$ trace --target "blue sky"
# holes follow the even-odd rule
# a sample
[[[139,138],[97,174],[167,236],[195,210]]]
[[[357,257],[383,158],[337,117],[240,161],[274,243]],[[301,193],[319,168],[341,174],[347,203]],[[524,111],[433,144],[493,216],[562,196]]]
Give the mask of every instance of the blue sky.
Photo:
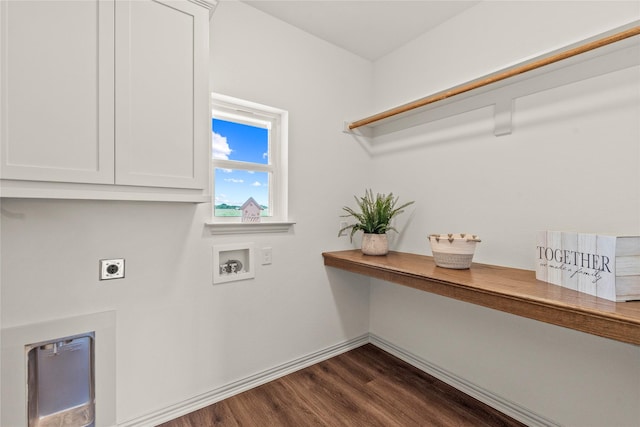
[[[212,155],[214,159],[221,159],[264,164],[268,164],[268,129],[216,119],[212,119],[213,140],[212,147]],[[264,172],[256,172],[239,169],[232,170],[216,168],[215,173],[216,190],[215,195],[215,204],[226,203],[232,205],[242,205],[249,197],[253,197],[259,204],[268,206],[268,174]]]

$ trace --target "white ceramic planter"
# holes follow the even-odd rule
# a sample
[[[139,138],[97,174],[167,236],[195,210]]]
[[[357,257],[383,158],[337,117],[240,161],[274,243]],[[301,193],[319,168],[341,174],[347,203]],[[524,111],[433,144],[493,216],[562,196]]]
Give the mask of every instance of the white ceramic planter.
[[[463,233],[455,234],[431,234],[429,238],[434,259],[437,266],[454,269],[465,269],[470,268],[477,243],[481,241],[477,235]]]
[[[386,234],[376,234],[364,233],[362,239],[361,249],[363,254],[368,255],[386,255],[388,252],[388,240]]]

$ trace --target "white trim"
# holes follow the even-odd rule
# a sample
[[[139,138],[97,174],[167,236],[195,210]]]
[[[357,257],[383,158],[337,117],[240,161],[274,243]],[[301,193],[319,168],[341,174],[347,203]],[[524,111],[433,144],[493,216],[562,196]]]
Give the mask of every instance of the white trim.
[[[374,334],[370,333],[369,338],[370,343],[440,380],[452,386],[458,390],[525,424],[530,427],[559,427],[560,425],[517,404],[502,397],[497,395],[490,391],[468,381],[406,350]]]
[[[87,184],[79,183],[9,180],[1,180],[0,185],[0,198],[35,198],[81,200],[108,200],[141,201],[179,202],[190,203],[210,203],[211,199],[209,190],[167,188],[163,187],[149,187],[118,185]]]
[[[233,97],[214,92],[212,92],[211,95],[212,105],[216,105],[216,108],[231,111],[237,111],[238,106],[242,107],[241,111],[245,111],[260,116],[270,117],[279,115],[286,112],[285,110],[246,100]]]
[[[123,423],[118,427],[151,427],[164,423],[215,403],[240,393],[322,361],[369,343],[369,335],[366,334],[350,340],[310,354],[239,380],[163,409]]]
[[[218,4],[218,0],[187,0],[193,3],[197,4],[209,10],[209,19],[211,19],[216,8]]]
[[[347,341],[310,354],[239,380],[155,412],[133,419],[118,425],[120,427],[152,427],[182,416],[263,384],[369,343],[389,353],[448,384],[468,395],[531,427],[560,427],[556,423],[468,381],[417,356],[374,334],[369,333]]]
[[[289,231],[296,222],[286,221],[284,222],[271,222],[249,223],[230,222],[224,223],[205,223],[205,226],[210,229],[212,235],[246,234],[257,233],[284,233]]]
[[[288,111],[216,93],[211,93],[211,113],[212,117],[251,125],[269,128],[269,164],[211,158],[210,163],[211,176],[209,181],[213,183],[211,190],[212,209],[211,216],[211,223],[239,222],[241,218],[231,217],[215,217],[215,168],[238,169],[265,172],[269,173],[269,198],[268,202],[270,222],[290,222],[288,216]],[[227,231],[221,234],[232,234]],[[231,230],[228,226],[224,230]]]

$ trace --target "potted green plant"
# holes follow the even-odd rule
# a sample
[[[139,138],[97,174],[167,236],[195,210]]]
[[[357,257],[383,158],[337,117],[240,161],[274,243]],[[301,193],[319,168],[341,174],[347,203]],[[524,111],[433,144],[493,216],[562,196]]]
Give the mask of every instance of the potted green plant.
[[[384,255],[388,253],[388,241],[386,233],[389,231],[397,231],[391,224],[392,219],[403,212],[405,208],[415,202],[412,201],[398,206],[398,197],[394,197],[393,193],[385,194],[376,193],[375,197],[371,189],[365,191],[365,195],[361,197],[354,196],[359,209],[355,210],[347,206],[343,207],[343,210],[348,213],[340,217],[353,217],[357,221],[340,229],[339,236],[343,231],[350,230],[350,239],[352,240],[355,233],[360,230],[364,232],[362,240],[362,252],[367,255]]]

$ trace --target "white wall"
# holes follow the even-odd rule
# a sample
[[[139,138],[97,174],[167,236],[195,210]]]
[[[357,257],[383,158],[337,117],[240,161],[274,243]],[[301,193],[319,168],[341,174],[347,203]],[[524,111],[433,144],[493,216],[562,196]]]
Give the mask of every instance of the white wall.
[[[548,229],[640,234],[640,114],[639,71],[637,67],[515,100],[513,134],[494,137],[492,111],[487,108],[427,124],[422,145],[376,156],[372,160],[372,186],[416,202],[414,212],[403,220],[408,223],[395,249],[430,255],[426,237],[429,233],[470,232],[479,234],[484,241],[477,248],[475,261],[534,270],[535,231]],[[379,281],[372,282],[370,331],[475,384],[560,424],[576,426],[630,426],[640,424],[640,348],[478,307]],[[639,2],[501,2],[485,1],[375,63],[375,104],[383,109],[424,96],[640,18]]]
[[[350,246],[347,239],[337,239],[340,206],[365,185],[364,168],[368,158],[341,131],[343,120],[370,103],[371,64],[240,3],[223,1],[217,6],[211,25],[211,86],[218,92],[290,110],[290,214],[297,223],[291,233],[213,237],[205,227],[211,206],[190,204],[2,199],[2,312],[2,328],[115,309],[117,325],[117,421],[122,424],[243,378],[359,336],[368,332],[368,281],[334,273],[329,283],[320,252]],[[256,279],[212,286],[212,248],[213,244],[254,242],[257,248],[273,247],[273,265],[257,266]],[[98,259],[118,257],[126,258],[126,279],[106,282],[98,281]]]

